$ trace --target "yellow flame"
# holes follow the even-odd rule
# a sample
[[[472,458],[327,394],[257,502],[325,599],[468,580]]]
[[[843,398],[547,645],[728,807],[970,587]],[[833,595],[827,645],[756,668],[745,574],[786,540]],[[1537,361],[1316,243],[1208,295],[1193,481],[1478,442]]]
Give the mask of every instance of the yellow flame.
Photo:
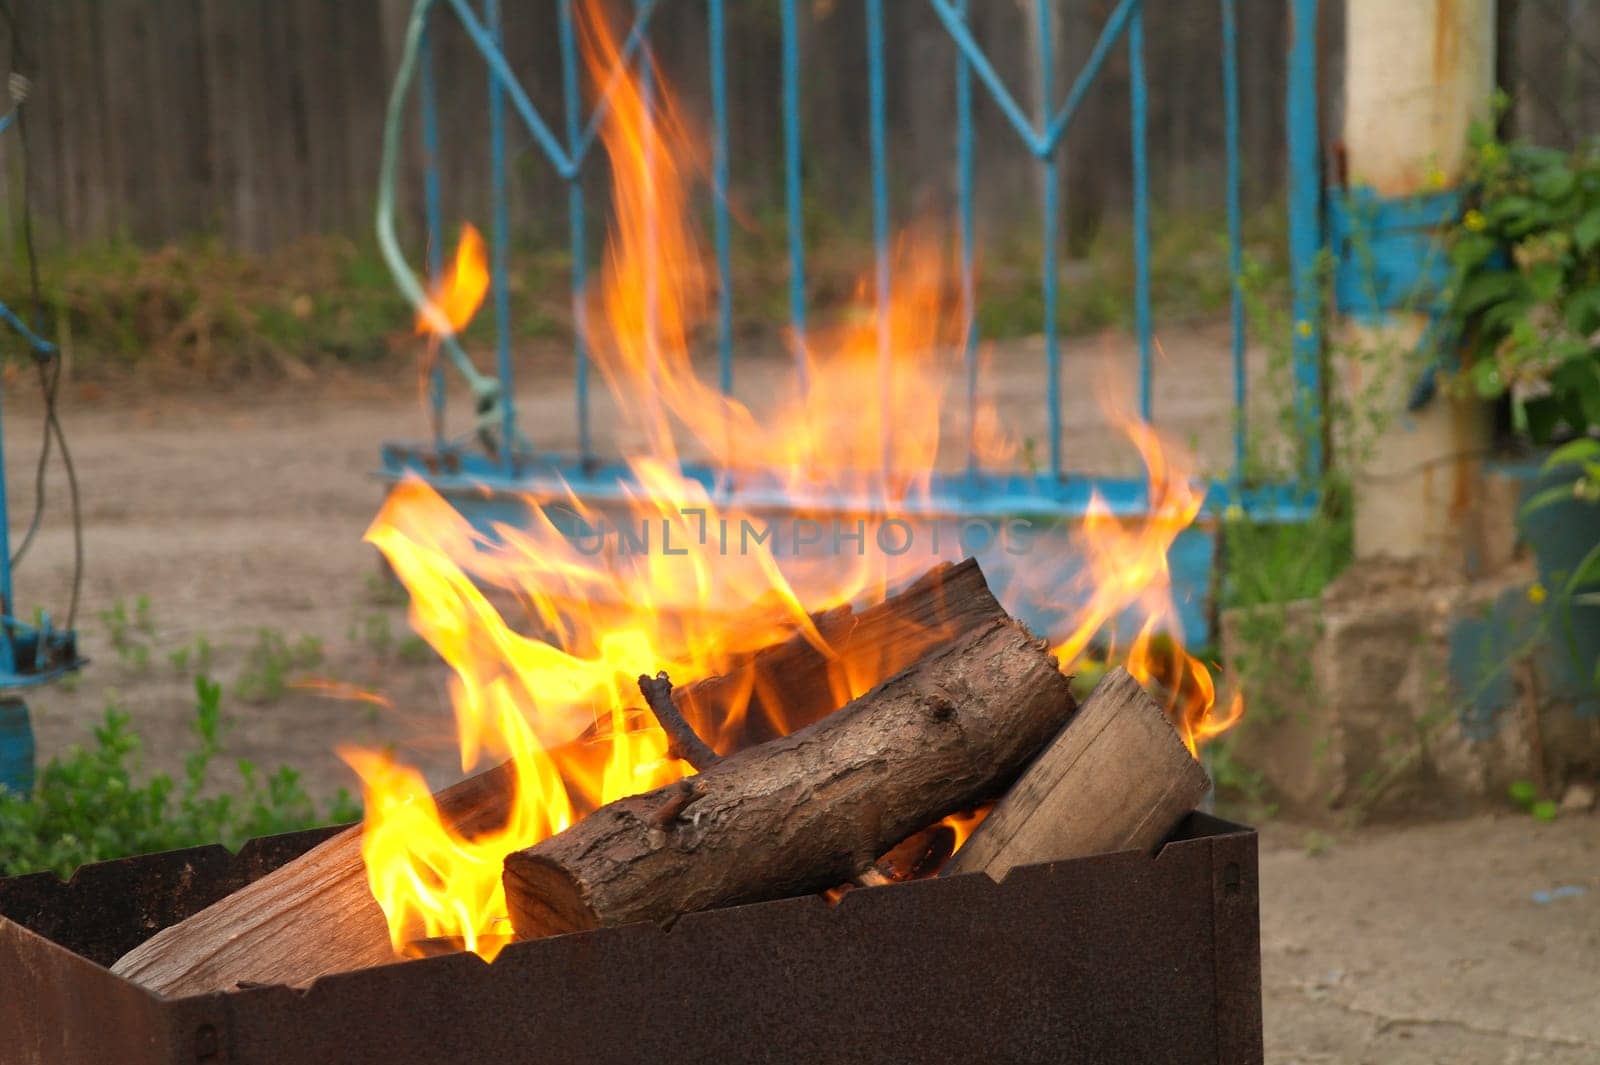
[[[837,707],[908,664],[877,652],[850,659],[827,645],[810,612],[882,599],[887,589],[960,552],[954,536],[938,552],[825,551],[812,558],[769,535],[767,515],[727,504],[684,471],[680,445],[691,445],[742,485],[765,489],[797,519],[838,515],[838,500],[851,500],[847,521],[885,521],[924,504],[938,456],[941,406],[963,346],[945,256],[935,243],[907,237],[896,247],[892,303],[808,336],[795,383],[758,412],[699,379],[690,357],[693,332],[706,319],[710,282],[692,225],[685,169],[696,156],[671,94],[658,80],[652,111],[632,76],[617,76],[601,138],[610,160],[615,220],[585,339],[642,448],[628,460],[632,486],[604,513],[567,490],[527,500],[524,520],[480,534],[433,488],[415,479],[396,486],[367,533],[411,594],[410,622],[447,664],[463,771],[491,760],[510,762],[514,792],[505,824],[466,833],[445,824],[422,776],[379,751],[341,750],[363,781],[366,806],[363,852],[374,896],[384,910],[397,951],[422,938],[458,937],[466,948],[492,959],[508,932],[500,875],[503,856],[556,833],[600,804],[676,780],[692,770],[675,759],[635,689],[637,675],[665,669],[678,684],[728,672],[764,647],[797,633],[828,656],[827,701]],[[1065,669],[1129,606],[1144,610],[1150,626],[1174,623],[1165,550],[1199,512],[1199,496],[1146,426],[1123,420],[1150,469],[1152,518],[1126,527],[1097,502],[1080,532],[1094,580],[1084,588],[1044,589],[1057,600],[1080,595],[1085,606],[1057,647]],[[699,734],[724,753],[742,741],[750,702],[759,696],[768,733],[805,725],[796,708],[756,679],[715,708],[685,708]],[[454,268],[435,299],[452,329],[464,329],[488,285],[480,238],[468,226]],[[580,20],[585,59],[594,84],[606,84],[622,63],[615,38],[591,2]],[[1015,452],[991,406],[970,430],[990,459]],[[1206,713],[1180,717],[1191,748],[1215,725]],[[949,818],[960,845],[982,817]],[[609,522],[626,524],[630,537],[591,535]],[[886,367],[877,354],[885,331],[893,357]],[[1139,669],[1156,676],[1147,639]],[[1056,569],[1043,554],[1035,560],[1045,579]],[[1210,675],[1195,661],[1189,686]]]
[[[456,253],[450,265],[430,295],[430,308],[417,314],[414,327],[417,334],[437,336],[444,332],[457,333],[466,327],[481,305],[489,285],[490,277],[483,238],[478,230],[469,223],[463,226]]]

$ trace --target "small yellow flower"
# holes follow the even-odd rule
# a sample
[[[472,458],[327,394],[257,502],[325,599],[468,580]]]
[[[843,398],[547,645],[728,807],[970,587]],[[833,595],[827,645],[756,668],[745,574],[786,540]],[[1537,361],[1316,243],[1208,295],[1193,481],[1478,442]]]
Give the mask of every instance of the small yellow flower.
[[[1547,591],[1541,582],[1535,581],[1529,586],[1527,594],[1529,601],[1535,604],[1541,604],[1546,600],[1548,595]]]
[[[1300,320],[1296,322],[1295,330],[1298,336],[1302,338],[1308,338],[1312,336],[1313,330],[1311,323],[1305,320]]]
[[[1480,232],[1486,227],[1486,220],[1482,212],[1476,209],[1472,209],[1466,212],[1463,221],[1465,226],[1469,231],[1476,232]]]
[[[1429,176],[1429,181],[1434,189],[1441,189],[1445,188],[1448,182],[1448,177],[1442,168],[1435,167],[1431,172]]]
[[[1245,515],[1243,508],[1238,503],[1230,503],[1225,509],[1224,516],[1225,521],[1232,523],[1242,521]]]

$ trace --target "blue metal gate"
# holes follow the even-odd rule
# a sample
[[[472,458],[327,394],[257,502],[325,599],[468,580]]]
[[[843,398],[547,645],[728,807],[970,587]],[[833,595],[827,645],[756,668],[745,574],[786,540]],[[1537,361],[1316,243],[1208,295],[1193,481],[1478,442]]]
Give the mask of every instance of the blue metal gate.
[[[500,0],[418,0],[409,25],[403,61],[390,102],[378,218],[380,241],[397,280],[419,309],[425,302],[423,285],[406,264],[395,233],[393,192],[398,164],[398,134],[415,83],[426,160],[424,182],[430,275],[441,275],[440,144],[429,28],[438,8],[455,17],[488,69],[491,297],[498,361],[493,375],[479,371],[451,337],[444,340],[448,362],[466,379],[479,411],[474,432],[453,440],[440,428],[430,443],[385,445],[382,470],[389,478],[420,474],[470,514],[509,517],[517,494],[564,482],[586,498],[615,499],[630,478],[627,466],[595,452],[590,396],[591,362],[581,327],[575,334],[577,455],[554,454],[524,437],[513,401],[508,253],[506,124],[508,107],[567,186],[572,292],[585,291],[588,212],[581,180],[610,94],[603,88],[595,111],[583,113],[573,0],[558,0],[563,114],[553,125],[536,108],[501,50]],[[1154,423],[1146,75],[1145,22],[1161,10],[1140,0],[1117,2],[1058,110],[1030,117],[1017,101],[969,28],[967,0],[926,0],[957,48],[953,145],[957,182],[961,314],[966,322],[965,385],[969,407],[980,386],[974,274],[974,96],[987,91],[1045,175],[1040,209],[1049,449],[1047,467],[1036,473],[982,469],[972,454],[963,473],[934,477],[933,506],[949,515],[1030,516],[1068,523],[1084,515],[1093,493],[1116,515],[1137,518],[1150,506],[1145,481],[1075,473],[1061,443],[1062,376],[1057,327],[1059,205],[1056,176],[1063,136],[1113,50],[1126,48],[1129,66],[1135,309],[1139,416]],[[1293,403],[1303,426],[1321,419],[1321,314],[1315,264],[1321,246],[1315,31],[1318,0],[1288,0],[1292,26],[1287,58],[1288,249],[1293,293]],[[1243,304],[1239,92],[1236,0],[1219,0],[1222,22],[1218,69],[1224,90],[1234,416],[1234,468],[1208,487],[1208,520],[1234,506],[1258,520],[1296,520],[1314,506],[1321,460],[1318,432],[1307,433],[1303,469],[1284,483],[1252,484],[1245,481],[1246,324]],[[735,373],[733,307],[737,289],[731,266],[725,0],[704,0],[709,44],[714,247],[718,282],[718,371],[722,390],[730,392]],[[796,0],[777,0],[782,24],[782,104],[790,327],[802,338],[807,330],[806,245],[802,222],[801,79],[804,75]],[[892,291],[889,167],[886,148],[884,2],[865,0],[870,165],[875,299],[881,313]],[[1207,639],[1206,601],[1214,552],[1214,521],[1207,520],[1174,544],[1171,561],[1184,631],[1196,643]],[[1048,27],[1051,0],[1035,0],[1041,100],[1056,98],[1056,63]],[[650,24],[659,0],[635,0],[634,19],[621,51],[631,63],[648,47]],[[445,375],[436,371],[432,397],[436,425],[443,426]],[[710,489],[720,484],[714,469],[686,470]],[[889,359],[887,331],[880,329],[879,359]],[[649,64],[638,64],[641,81],[650,77]],[[1047,629],[1049,618],[1027,619]]]

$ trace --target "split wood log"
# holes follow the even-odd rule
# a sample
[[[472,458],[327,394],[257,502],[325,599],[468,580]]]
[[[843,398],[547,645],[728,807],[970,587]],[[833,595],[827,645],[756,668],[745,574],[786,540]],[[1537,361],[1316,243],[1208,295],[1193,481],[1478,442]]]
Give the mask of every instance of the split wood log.
[[[357,825],[189,918],[162,931],[120,959],[112,970],[163,995],[175,996],[228,990],[241,983],[303,985],[322,975],[395,961],[385,917],[371,894],[361,853],[361,829]],[[824,638],[846,660],[861,663],[870,648],[883,647],[887,661],[908,661],[935,645],[1004,616],[975,561],[937,566],[901,592],[857,614],[846,607],[824,612],[813,619]],[[713,721],[732,710],[743,693],[751,694],[751,736],[770,728],[768,708],[782,699],[786,718],[822,717],[843,702],[829,690],[830,672],[840,667],[810,642],[798,636],[762,650],[728,674],[683,685],[673,694],[698,720]],[[435,796],[443,819],[458,831],[472,835],[505,822],[513,775],[505,764],[456,784]],[[574,757],[592,757],[593,744],[580,743]]]
[[[563,832],[506,858],[504,884],[517,937],[531,938],[645,920],[668,920],[684,913],[826,889],[860,876],[886,851],[949,812],[1001,794],[1071,715],[1074,705],[1067,682],[1047,648],[1009,618],[987,625],[939,649],[823,720],[801,731],[725,758],[688,781],[610,803]],[[682,788],[693,788],[693,801],[684,809]],[[662,807],[682,811],[663,824]]]
[[[982,870],[998,882],[1015,866],[1128,850],[1153,851],[1206,794],[1210,783],[1200,763],[1191,755],[1161,707],[1126,670],[1117,667],[1105,675],[1070,722],[1015,783],[941,871],[943,877]]]
[[[385,917],[371,893],[361,852],[361,825],[345,830],[291,862],[156,935],[116,961],[112,971],[166,996],[182,996],[230,989],[240,984],[303,984],[323,975],[396,961]],[[513,779],[512,766],[508,762],[462,781],[434,796],[442,818],[465,835],[489,830],[506,820]]]
[[[830,653],[819,650],[814,638],[803,632],[765,648],[720,675],[678,687],[672,695],[688,720],[723,753],[745,749],[801,729],[836,711],[849,697],[853,680],[857,692],[883,680],[928,651],[1007,615],[991,592],[977,561],[970,558],[958,563],[940,563],[896,595],[856,613],[847,605],[812,615],[813,625]]]

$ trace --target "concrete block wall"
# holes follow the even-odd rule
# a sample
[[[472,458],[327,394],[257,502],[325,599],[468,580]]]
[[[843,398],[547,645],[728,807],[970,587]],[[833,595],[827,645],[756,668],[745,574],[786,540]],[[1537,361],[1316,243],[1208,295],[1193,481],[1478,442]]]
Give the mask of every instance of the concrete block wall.
[[[1507,567],[1491,579],[1447,580],[1420,563],[1366,561],[1354,566],[1315,600],[1224,613],[1221,629],[1224,657],[1238,668],[1246,687],[1247,715],[1230,741],[1232,757],[1261,775],[1269,798],[1299,817],[1376,817],[1403,812],[1446,812],[1504,798],[1511,782],[1529,779],[1555,800],[1571,782],[1593,781],[1600,772],[1600,714],[1575,698],[1558,646],[1535,639],[1539,605],[1528,596],[1536,575],[1528,563]]]

